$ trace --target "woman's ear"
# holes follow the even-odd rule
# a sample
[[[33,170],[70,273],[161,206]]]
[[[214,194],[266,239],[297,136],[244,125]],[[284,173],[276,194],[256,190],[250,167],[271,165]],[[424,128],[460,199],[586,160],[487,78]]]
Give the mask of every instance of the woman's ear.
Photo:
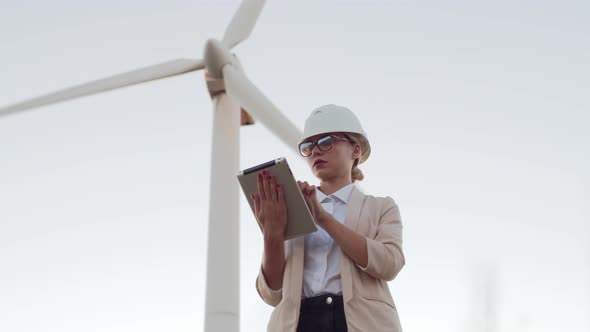
[[[357,159],[360,158],[361,154],[361,149],[360,144],[355,144],[353,150],[353,159]]]

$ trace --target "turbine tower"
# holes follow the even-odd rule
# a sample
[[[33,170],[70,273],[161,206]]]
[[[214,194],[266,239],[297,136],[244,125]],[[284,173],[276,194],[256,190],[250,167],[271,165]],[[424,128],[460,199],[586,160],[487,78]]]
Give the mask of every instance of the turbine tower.
[[[229,50],[249,37],[266,0],[243,0],[227,28],[221,41],[209,39],[206,44],[203,58],[198,60],[190,59],[178,59],[112,76],[61,90],[5,107],[0,108],[0,117],[10,115],[47,105],[107,91],[205,69],[208,88],[213,101],[213,125],[209,214],[205,314],[205,332],[239,331],[239,187],[236,177],[239,167],[239,125],[254,124],[253,118],[264,125],[288,146],[293,149],[301,136],[300,130],[249,81],[236,57]]]

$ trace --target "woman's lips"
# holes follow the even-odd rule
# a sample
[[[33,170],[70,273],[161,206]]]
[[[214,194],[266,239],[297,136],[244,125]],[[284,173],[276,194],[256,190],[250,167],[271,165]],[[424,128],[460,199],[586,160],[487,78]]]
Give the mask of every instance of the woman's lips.
[[[324,164],[327,162],[323,160],[318,160],[314,162],[313,167],[316,167],[322,164]]]

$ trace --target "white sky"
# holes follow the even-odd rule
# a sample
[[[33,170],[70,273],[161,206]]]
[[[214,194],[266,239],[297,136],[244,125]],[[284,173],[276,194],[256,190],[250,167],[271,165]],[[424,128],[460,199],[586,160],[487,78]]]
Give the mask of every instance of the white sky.
[[[492,321],[499,331],[590,331],[590,175],[590,125],[590,5],[583,1],[371,1],[268,1],[251,39],[235,49],[251,79],[300,127],[313,108],[330,102],[348,106],[358,115],[371,139],[373,154],[364,166],[366,193],[393,197],[400,207],[404,228],[405,268],[390,285],[405,331],[481,331]],[[201,331],[203,323],[212,107],[200,72],[47,107],[0,120],[0,331]],[[231,0],[105,1],[97,2],[0,0],[0,106],[67,86],[179,57],[200,58],[207,37],[220,37],[239,2]],[[256,294],[254,283],[262,252],[261,236],[245,200],[241,205],[241,331],[263,331],[272,310]],[[285,155],[299,179],[312,180],[312,175],[303,162],[261,126],[242,127],[241,165],[245,167]]]

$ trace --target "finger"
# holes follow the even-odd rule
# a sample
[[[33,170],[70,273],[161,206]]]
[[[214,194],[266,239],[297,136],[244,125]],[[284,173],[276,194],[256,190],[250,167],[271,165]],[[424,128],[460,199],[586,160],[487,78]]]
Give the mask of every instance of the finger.
[[[260,200],[258,195],[254,194],[251,195],[251,196],[254,202],[255,211],[256,215],[260,209]]]
[[[304,181],[303,184],[304,189],[306,194],[307,194],[310,186],[307,181]]]
[[[279,182],[277,185],[277,199],[280,205],[284,206],[285,204],[285,199],[283,189],[281,184]]]
[[[302,190],[301,181],[297,180],[297,183],[299,190]]]
[[[298,181],[298,186],[301,192],[303,193],[305,189],[306,186],[305,185],[302,181]]]
[[[276,202],[277,200],[277,182],[275,177],[274,176],[270,176],[269,183],[269,188],[270,192],[269,199]]]
[[[264,181],[262,172],[259,172],[257,178],[258,192],[260,196],[259,199],[262,200],[266,200],[266,198],[264,188]]]
[[[270,200],[271,199],[271,195],[270,180],[270,175],[266,172],[264,172],[263,177],[263,187],[265,194],[265,198],[266,200]]]

